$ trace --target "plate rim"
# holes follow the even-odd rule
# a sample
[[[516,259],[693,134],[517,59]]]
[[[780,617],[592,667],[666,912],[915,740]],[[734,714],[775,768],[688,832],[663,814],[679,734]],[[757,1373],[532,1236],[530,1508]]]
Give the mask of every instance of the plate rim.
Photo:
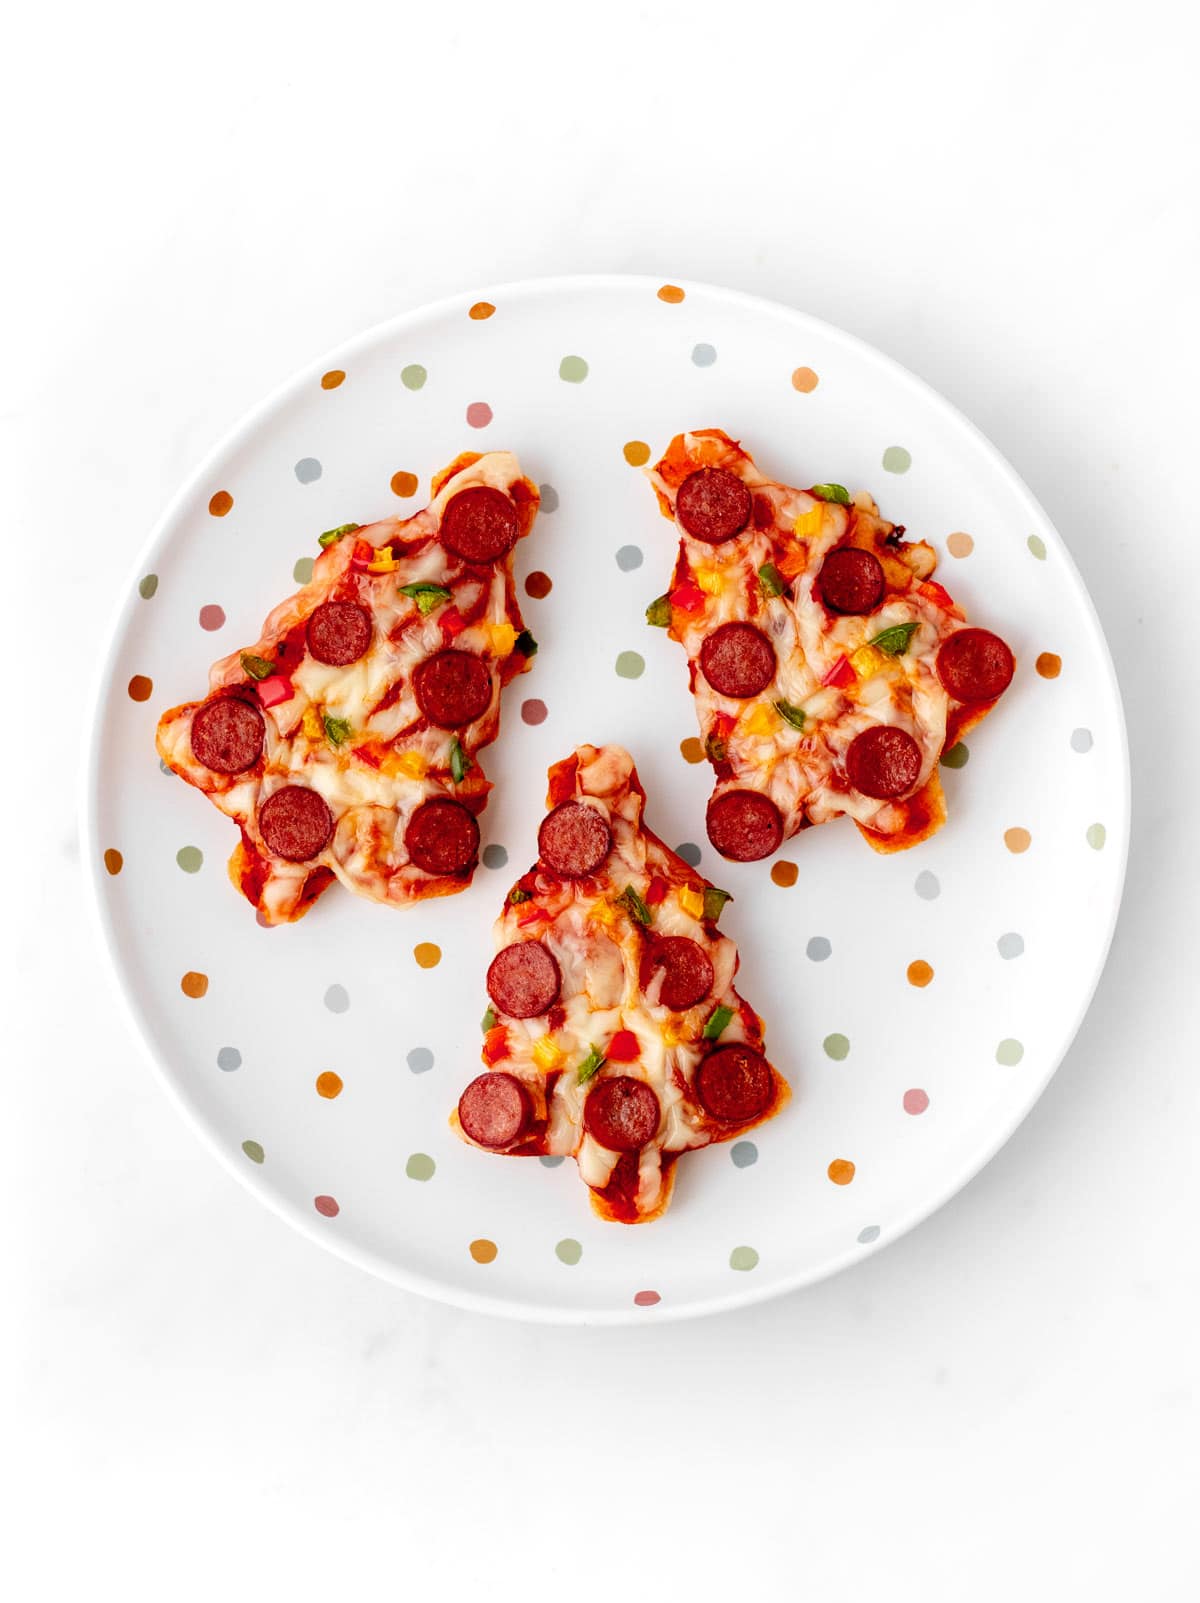
[[[104,634],[84,730],[78,817],[93,928],[103,948],[124,1017],[160,1084],[194,1133],[240,1186],[311,1242],[394,1286],[464,1310],[532,1323],[565,1326],[670,1323],[748,1308],[818,1284],[892,1245],[953,1200],[999,1153],[1035,1108],[1077,1038],[1106,968],[1123,902],[1131,832],[1132,784],[1127,727],[1119,680],[1098,611],[1064,538],[1012,463],[969,417],[925,380],[869,342],[817,316],[766,296],[690,278],[664,279],[653,274],[587,273],[532,277],[452,293],[377,322],[291,372],[221,434],[169,500],[135,554]],[[708,1297],[644,1308],[629,1303],[608,1309],[580,1308],[548,1301],[529,1304],[508,1296],[456,1287],[401,1266],[368,1249],[320,1229],[309,1216],[236,1158],[192,1105],[148,1035],[117,952],[99,849],[99,734],[138,576],[166,533],[200,491],[217,463],[248,442],[256,428],[321,374],[407,330],[483,300],[498,302],[583,291],[655,293],[666,281],[692,293],[815,331],[905,386],[950,425],[984,449],[1025,507],[1029,524],[1043,537],[1049,533],[1097,640],[1116,717],[1122,781],[1107,839],[1120,847],[1116,887],[1091,978],[1057,1052],[1018,1110],[989,1133],[944,1182],[870,1243],[856,1243],[811,1268]]]

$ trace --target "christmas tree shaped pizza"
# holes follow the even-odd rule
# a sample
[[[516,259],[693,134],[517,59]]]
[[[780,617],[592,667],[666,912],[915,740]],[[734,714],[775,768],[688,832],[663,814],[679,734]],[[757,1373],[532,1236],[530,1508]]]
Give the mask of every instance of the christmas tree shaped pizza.
[[[323,535],[311,582],[269,614],[258,643],[213,665],[206,699],[171,709],[159,722],[157,744],[164,762],[238,823],[242,835],[229,864],[232,881],[257,909],[261,922],[273,924],[299,918],[335,877],[355,893],[395,905],[462,890],[473,876],[479,838],[477,818],[490,788],[476,754],[498,734],[501,686],[527,668],[536,646],[524,629],[513,581],[512,548],[534,523],[539,494],[510,453],[464,454],[434,478],[432,503],[413,517],[343,527]]]
[[[717,777],[706,815],[709,839],[724,856],[744,862],[769,856],[797,830],[848,813],[875,850],[894,852],[934,834],[947,817],[937,764],[942,752],[988,713],[1013,676],[1013,653],[995,633],[965,625],[964,613],[932,576],[937,557],[929,544],[905,542],[902,528],[883,520],[871,498],[829,483],[798,490],[765,477],[742,447],[718,429],[676,436],[650,475],[662,509],[679,527],[680,541],[671,590],[649,606],[647,617],[684,646],[705,749]]]
[[[716,926],[728,893],[713,888],[641,822],[646,797],[629,754],[619,746],[583,746],[549,770],[549,811],[538,831],[538,862],[510,891],[495,930],[497,953],[488,970],[483,1072],[463,1092],[451,1121],[467,1140],[490,1151],[522,1155],[572,1155],[602,1217],[631,1224],[657,1218],[669,1204],[675,1164],[682,1152],[734,1137],[777,1112],[789,1095],[786,1083],[764,1057],[762,1020],[734,988],[738,949]]]

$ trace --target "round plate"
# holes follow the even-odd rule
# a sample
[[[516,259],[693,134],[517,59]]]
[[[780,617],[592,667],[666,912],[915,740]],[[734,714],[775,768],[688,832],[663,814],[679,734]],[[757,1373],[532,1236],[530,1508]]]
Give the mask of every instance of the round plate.
[[[1025,487],[983,436],[923,383],[854,338],[793,310],[716,288],[625,277],[531,282],[446,301],[370,331],[286,385],[232,432],[171,506],[131,579],[97,695],[85,828],[105,938],[136,1024],[168,1085],[219,1156],[256,1194],[321,1244],[404,1286],[463,1305],[530,1318],[619,1322],[713,1312],[813,1282],[892,1240],[946,1200],[988,1160],[1030,1108],[1072,1040],[1098,980],[1119,905],[1128,834],[1128,764],[1118,688],[1097,619],[1068,553]],[[503,734],[485,758],[496,788],[482,821],[485,861],[467,893],[399,911],[359,901],[335,885],[299,924],[264,930],[224,873],[235,830],[204,798],[159,767],[152,738],[161,711],[203,693],[209,661],[255,639],[267,610],[294,589],[323,529],[421,507],[434,471],[467,449],[512,448],[543,491],[542,516],[518,553],[518,579],[548,574],[553,590],[522,605],[541,652],[505,695]],[[927,844],[890,857],[874,854],[846,819],[803,833],[771,864],[727,865],[707,847],[703,824],[710,770],[690,759],[696,728],[681,649],[643,621],[645,605],[667,587],[676,544],[639,467],[680,430],[717,425],[743,440],[767,472],[795,485],[827,480],[873,491],[883,512],[938,549],[940,577],[974,621],[1003,633],[1020,664],[1010,693],[945,767],[949,824]],[[788,1109],[751,1138],[684,1157],[668,1216],[638,1229],[600,1222],[572,1164],[493,1157],[459,1143],[446,1118],[479,1061],[491,926],[511,881],[533,861],[548,765],[583,741],[624,743],[634,755],[648,794],[647,823],[671,844],[696,843],[702,872],[735,894],[721,926],[741,944],[740,989],[764,1017],[769,1052],[795,1091]]]

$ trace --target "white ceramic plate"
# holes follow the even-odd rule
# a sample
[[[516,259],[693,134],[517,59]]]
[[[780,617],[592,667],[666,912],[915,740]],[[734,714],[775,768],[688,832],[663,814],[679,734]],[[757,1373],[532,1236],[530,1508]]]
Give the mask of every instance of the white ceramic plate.
[[[1002,1144],[1039,1095],[1079,1026],[1103,965],[1118,907],[1127,847],[1128,763],[1116,678],[1093,609],[1063,544],[1014,472],[968,422],[912,375],[847,335],[787,308],[697,284],[664,296],[655,280],[596,278],[523,283],[445,302],[372,330],[289,383],[232,432],[171,506],[132,577],[98,692],[85,826],[105,937],[137,1027],[168,1084],[213,1149],[256,1194],[321,1244],[400,1284],[463,1305],[530,1318],[622,1322],[712,1312],[813,1282],[893,1239],[950,1197]],[[399,912],[359,901],[335,886],[298,925],[264,930],[225,877],[235,830],[203,797],[160,769],[152,739],[162,709],[203,693],[209,661],[254,638],[324,528],[422,506],[431,473],[466,448],[511,447],[543,489],[543,514],[518,553],[518,576],[549,574],[550,596],[522,601],[541,653],[507,693],[501,739],[487,755],[496,790],[482,822],[487,861],[468,893]],[[635,461],[682,429],[716,425],[743,439],[768,472],[795,484],[830,480],[873,491],[885,514],[937,547],[940,577],[976,621],[1008,638],[1020,663],[1012,690],[969,740],[969,762],[945,774],[950,822],[931,842],[889,858],[874,854],[846,819],[805,833],[781,853],[800,870],[793,887],[776,884],[769,864],[727,865],[705,843],[709,768],[686,762],[680,744],[696,734],[682,651],[642,618],[647,602],[666,588],[675,542]],[[582,742],[622,741],[634,754],[648,793],[647,822],[670,843],[698,843],[701,870],[736,894],[722,924],[741,945],[740,987],[765,1018],[768,1049],[796,1092],[787,1111],[747,1140],[686,1156],[667,1218],[633,1230],[598,1221],[571,1164],[494,1158],[457,1142],[446,1121],[460,1090],[477,1071],[490,929],[511,880],[532,862],[548,764]],[[414,948],[440,948],[437,966],[420,966]]]

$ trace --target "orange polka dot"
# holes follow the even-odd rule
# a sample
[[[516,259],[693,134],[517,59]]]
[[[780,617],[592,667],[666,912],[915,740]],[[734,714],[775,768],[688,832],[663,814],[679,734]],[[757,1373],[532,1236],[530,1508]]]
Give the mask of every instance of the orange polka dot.
[[[795,369],[791,376],[792,386],[801,393],[810,393],[817,387],[819,380],[817,373],[809,367],[802,366]]]
[[[835,1159],[829,1165],[827,1171],[828,1178],[835,1184],[841,1186],[847,1185],[853,1180],[856,1170],[855,1164],[851,1160],[843,1159]]]
[[[553,582],[547,574],[541,571],[535,571],[528,576],[525,582],[525,591],[531,598],[541,599],[549,595],[553,587]]]
[[[414,947],[413,955],[418,965],[424,969],[430,969],[438,965],[442,956],[441,948],[434,943],[422,942]]]
[[[320,382],[323,389],[328,390],[336,389],[344,382],[346,375],[343,370],[331,370],[323,374]]]
[[[232,495],[224,490],[220,490],[211,497],[208,508],[210,514],[216,517],[224,517],[232,509],[234,502]]]
[[[961,531],[957,531],[950,534],[947,539],[947,549],[954,558],[966,558],[971,554],[974,548],[974,540],[970,534]]]
[[[906,973],[908,981],[913,987],[922,988],[928,986],[934,976],[934,971],[930,964],[923,960],[915,960],[908,965]]]
[[[150,697],[153,690],[153,683],[151,679],[142,675],[134,675],[130,680],[127,687],[130,698],[137,702],[146,702]]]
[[[121,853],[113,848],[107,848],[102,856],[106,870],[110,875],[115,876],[120,873],[123,866],[123,858]]]
[[[1015,854],[1023,853],[1028,849],[1031,843],[1031,836],[1029,831],[1022,827],[1011,827],[1004,832],[1004,841],[1007,848]]]
[[[406,498],[413,496],[418,489],[419,481],[416,475],[407,471],[398,471],[391,477],[390,486],[394,494],[399,497]]]
[[[498,1250],[495,1243],[485,1238],[480,1238],[471,1242],[469,1246],[469,1252],[474,1261],[481,1264],[488,1264],[495,1260]]]
[[[639,467],[645,465],[649,460],[651,453],[649,445],[641,440],[629,440],[623,447],[623,454],[626,461],[630,466]]]
[[[334,1071],[325,1071],[318,1075],[315,1083],[318,1094],[322,1097],[328,1099],[336,1098],[343,1089],[343,1081]]]
[[[796,864],[786,861],[779,861],[772,866],[771,873],[771,879],[777,885],[785,888],[793,886],[796,882],[798,877],[798,869]]]
[[[196,971],[189,971],[181,977],[181,989],[186,996],[192,999],[199,999],[204,997],[207,991],[209,983],[208,977],[204,974]]]
[[[1035,665],[1037,673],[1045,679],[1056,679],[1061,672],[1062,664],[1061,657],[1054,653],[1044,652],[1037,657]]]
[[[468,316],[473,320],[486,320],[494,314],[496,309],[493,304],[485,301],[481,301],[471,305]]]
[[[670,284],[663,284],[657,292],[658,298],[667,304],[679,304],[685,300],[685,292],[681,287]]]
[[[703,745],[697,737],[689,737],[680,742],[680,751],[686,761],[691,764],[698,764],[706,760]]]

